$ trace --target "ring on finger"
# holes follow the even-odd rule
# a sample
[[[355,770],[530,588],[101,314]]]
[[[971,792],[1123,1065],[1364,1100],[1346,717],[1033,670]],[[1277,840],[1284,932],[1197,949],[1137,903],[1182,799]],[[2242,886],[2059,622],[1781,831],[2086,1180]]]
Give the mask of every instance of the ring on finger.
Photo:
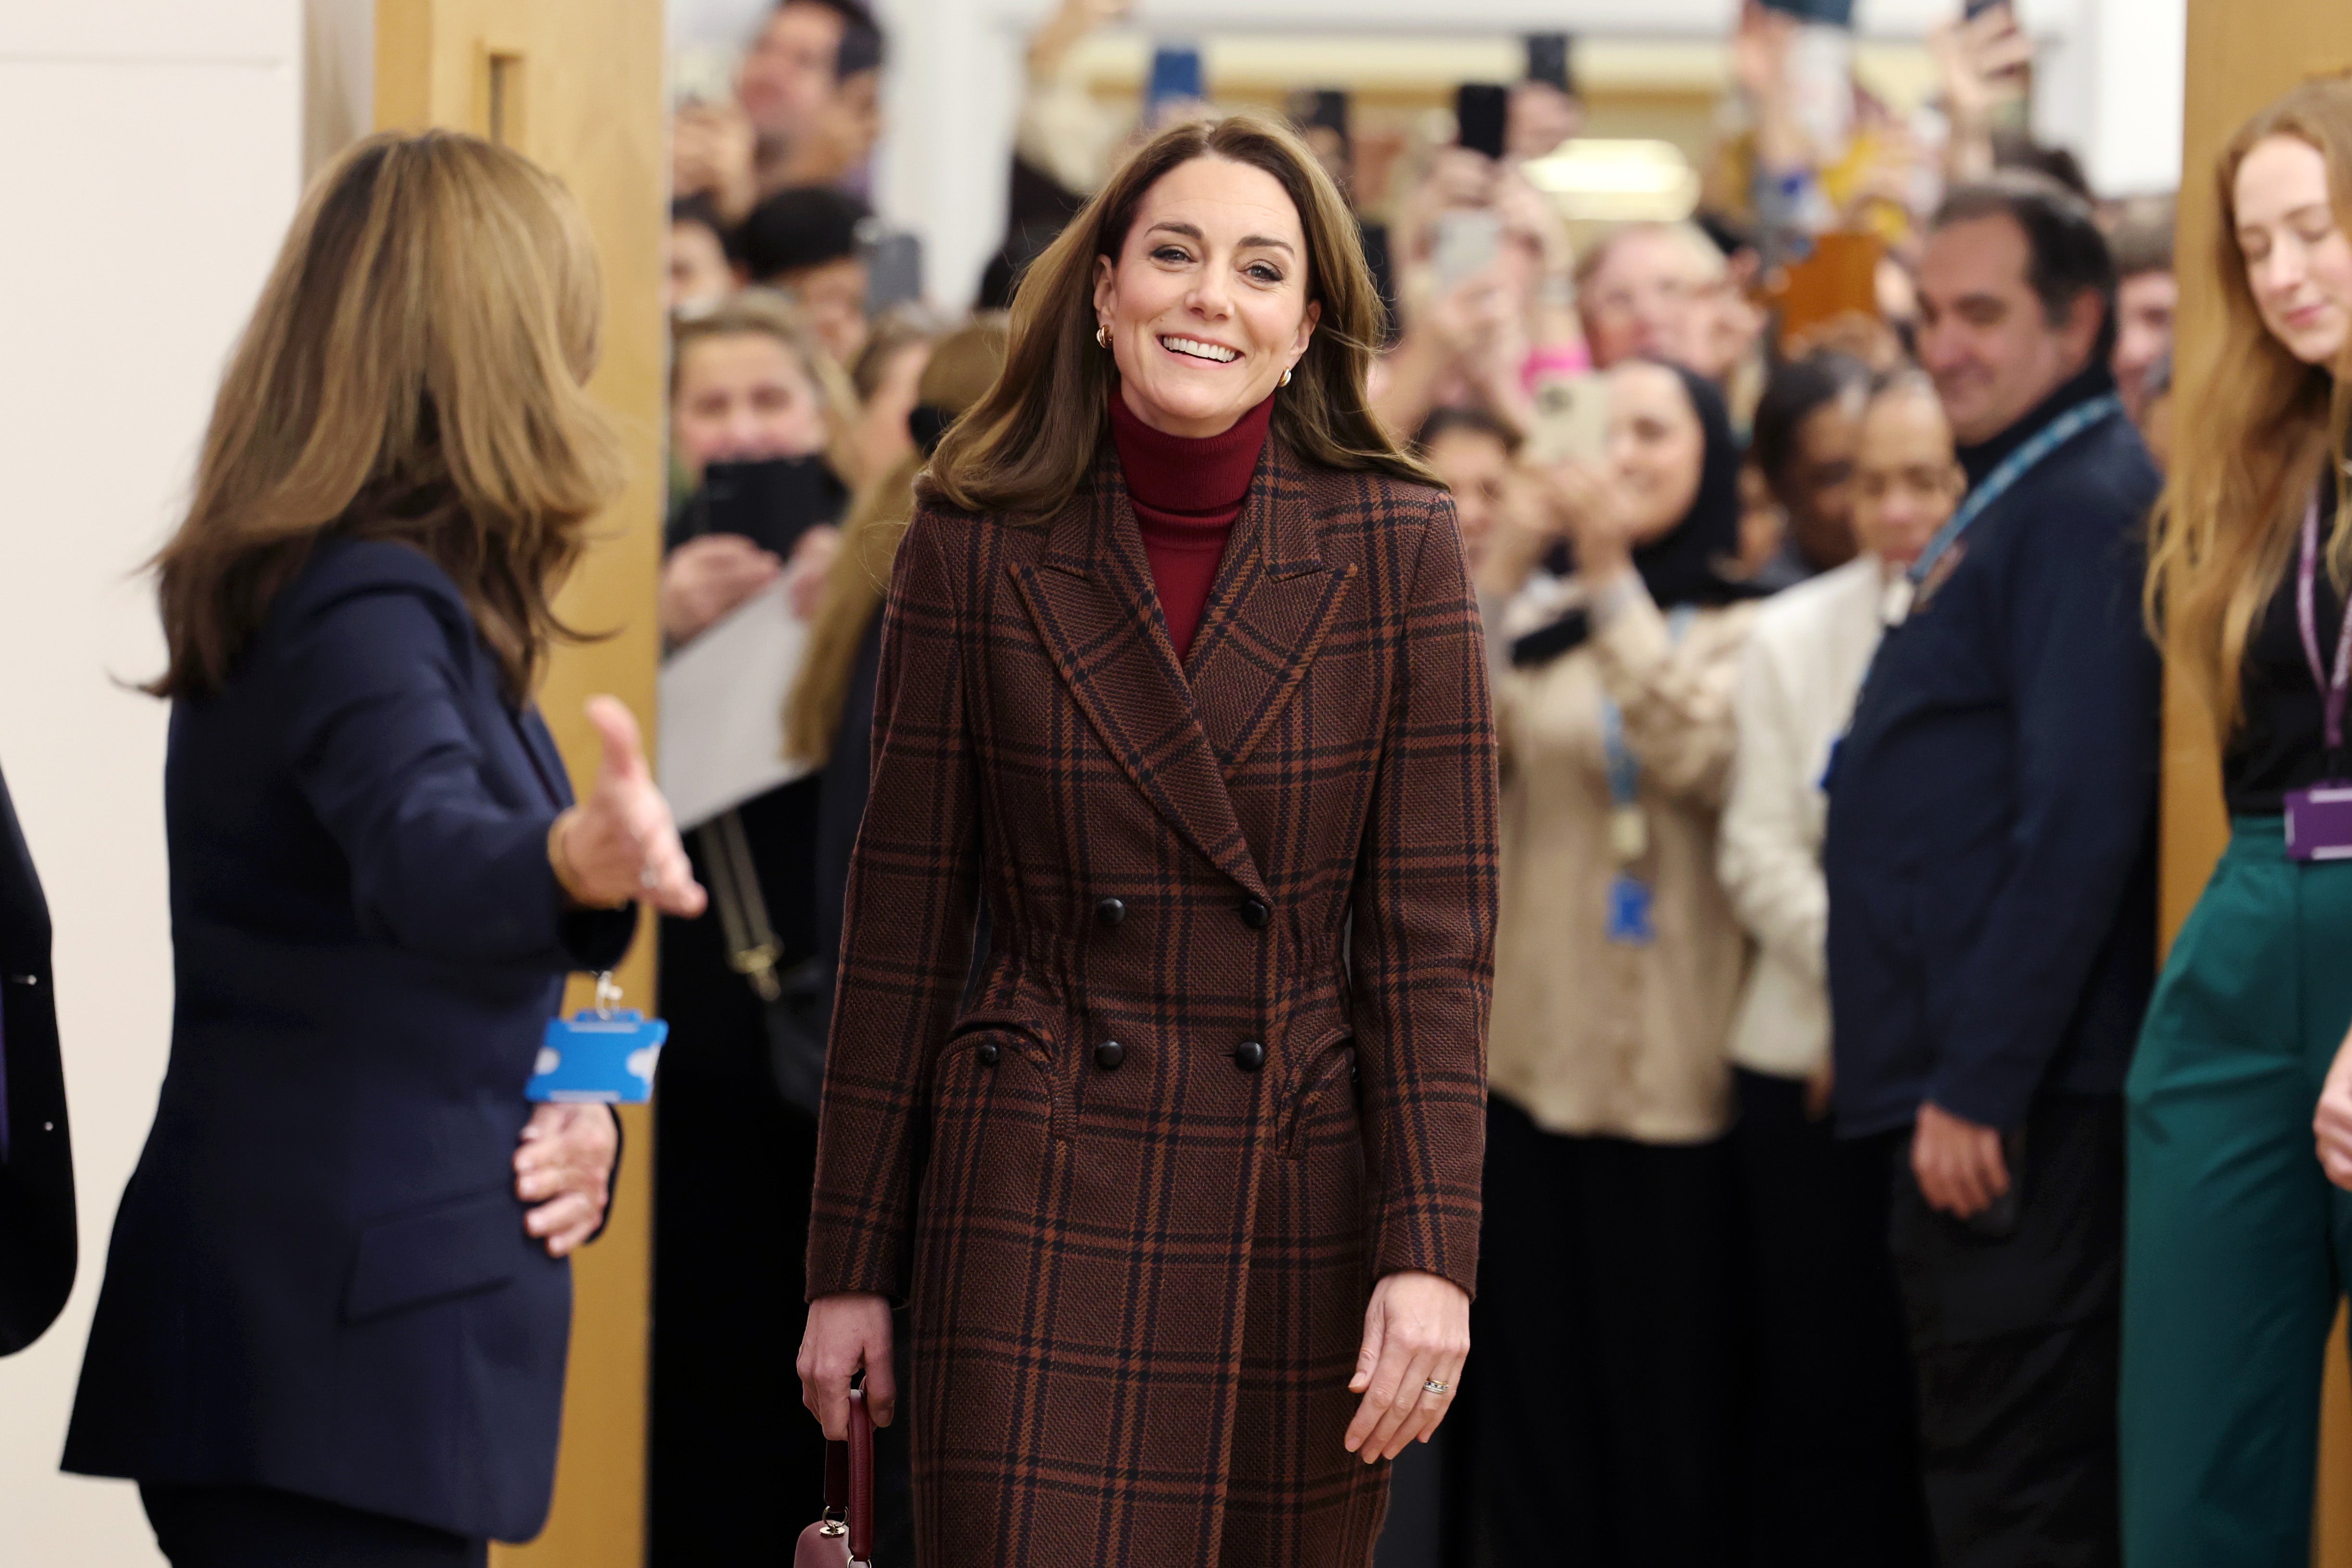
[[[1433,1377],[1424,1380],[1423,1386],[1424,1392],[1433,1395],[1443,1396],[1450,1392],[1450,1384],[1446,1381]]]

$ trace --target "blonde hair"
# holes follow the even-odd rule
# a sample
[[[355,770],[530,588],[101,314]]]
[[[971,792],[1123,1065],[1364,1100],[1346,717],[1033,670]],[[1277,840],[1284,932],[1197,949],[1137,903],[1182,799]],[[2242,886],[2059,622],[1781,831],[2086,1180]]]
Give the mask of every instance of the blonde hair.
[[[785,757],[819,768],[828,762],[861,645],[873,619],[881,608],[899,541],[911,517],[918,476],[925,458],[909,453],[860,495],[845,524],[839,552],[831,567],[802,666],[786,706]],[[1001,318],[978,320],[938,340],[919,382],[918,403],[957,417],[978,403],[995,382],[1006,360],[1007,329]]]
[[[2339,495],[2326,556],[2329,574],[2340,590],[2352,573],[2352,510],[2345,492],[2345,430],[2352,413],[2352,388],[2327,369],[2298,361],[2263,325],[2236,236],[2234,183],[2242,161],[2259,142],[2278,135],[2303,141],[2326,162],[2332,205],[2339,225],[2352,230],[2352,81],[2337,76],[2294,88],[2242,125],[2216,160],[2215,181],[2219,219],[2212,246],[2202,257],[2183,256],[2223,305],[2224,325],[2218,361],[2201,384],[2196,418],[2178,421],[2173,466],[2155,517],[2144,610],[2173,664],[2204,704],[2224,745],[2240,721],[2242,664],[2251,632],[2283,578],[2311,488],[2332,472]]]
[[[1116,369],[1095,338],[1097,323],[1092,303],[1097,256],[1117,260],[1145,194],[1160,178],[1196,158],[1219,158],[1257,168],[1280,183],[1297,210],[1306,243],[1308,298],[1320,306],[1320,319],[1288,385],[1274,399],[1273,433],[1304,459],[1329,469],[1382,472],[1433,486],[1437,481],[1367,409],[1366,388],[1370,358],[1381,338],[1383,319],[1351,213],[1320,162],[1291,130],[1255,111],[1170,126],[1136,152],[1083,207],[1024,277],[1013,301],[1005,370],[985,397],[948,433],[919,490],[966,511],[1039,518],[1076,493],[1105,438]]]
[[[562,184],[518,154],[471,136],[437,131],[377,134],[347,150],[310,189],[223,379],[201,453],[189,512],[153,561],[170,664],[150,691],[187,698],[216,692],[321,534],[333,528],[414,545],[455,580],[518,703],[530,691],[551,639],[578,635],[556,618],[550,598],[584,548],[584,524],[622,489],[623,454],[613,426],[583,387],[598,359],[601,282],[592,238]]]

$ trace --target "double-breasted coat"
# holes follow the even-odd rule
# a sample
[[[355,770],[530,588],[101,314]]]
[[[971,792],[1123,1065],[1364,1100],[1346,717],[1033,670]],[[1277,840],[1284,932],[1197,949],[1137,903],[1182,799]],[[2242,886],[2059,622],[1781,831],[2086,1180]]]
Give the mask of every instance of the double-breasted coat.
[[[1312,468],[1269,439],[1186,661],[1177,663],[1109,440],[1073,500],[1034,522],[920,507],[897,558],[878,682],[872,790],[854,862],[823,1116],[807,1288],[911,1297],[918,1528],[925,1564],[1365,1564],[1385,1506],[1386,1472],[1343,1449],[1369,1288],[1379,1275],[1420,1269],[1474,1288],[1483,1142],[1484,1062],[1497,888],[1496,757],[1480,629],[1450,499],[1392,476]],[[992,925],[985,961],[971,965],[975,908],[985,900]]]

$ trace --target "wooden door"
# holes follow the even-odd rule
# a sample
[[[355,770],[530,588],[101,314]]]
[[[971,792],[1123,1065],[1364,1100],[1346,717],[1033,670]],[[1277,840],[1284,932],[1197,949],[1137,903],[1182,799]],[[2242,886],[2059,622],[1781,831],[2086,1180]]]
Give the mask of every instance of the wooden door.
[[[617,507],[593,525],[594,544],[559,602],[567,623],[612,636],[557,652],[540,699],[577,785],[593,779],[598,747],[581,711],[586,695],[611,692],[628,703],[651,737],[658,650],[653,603],[660,546],[667,349],[661,284],[667,181],[663,110],[665,37],[663,0],[376,0],[374,115],[378,128],[457,127],[503,141],[558,174],[579,200],[598,242],[605,295],[602,356],[591,390],[617,418],[628,442],[632,481]],[[643,1562],[652,1126],[642,1106],[624,1111],[626,1155],[607,1233],[575,1261],[576,1299],[554,1514],[538,1541],[493,1554],[502,1568],[635,1568]],[[619,976],[630,998],[649,998],[654,981],[650,922]]]
[[[2339,0],[2189,0],[2183,188],[2176,246],[2185,267],[2216,243],[2219,216],[2212,181],[2215,157],[2240,123],[2273,97],[2307,78],[2352,67],[2352,8]],[[2162,915],[2167,942],[2189,914],[2226,841],[2228,827],[2220,792],[2218,763],[2207,722],[2176,681],[2168,689],[2163,805]],[[2340,1321],[2326,1368],[2315,1561],[2323,1568],[2352,1568],[2352,1378],[2347,1378],[2343,1326]],[[2221,307],[2197,268],[2184,270],[2176,352],[2176,418],[2193,420],[2221,339]]]

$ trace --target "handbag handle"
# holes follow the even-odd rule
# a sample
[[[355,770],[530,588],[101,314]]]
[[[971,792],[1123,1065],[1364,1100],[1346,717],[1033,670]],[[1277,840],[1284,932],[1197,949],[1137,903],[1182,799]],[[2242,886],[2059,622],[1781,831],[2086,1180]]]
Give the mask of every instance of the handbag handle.
[[[848,1441],[827,1443],[825,1501],[827,1515],[838,1512],[845,1517],[847,1528],[849,1559],[856,1563],[870,1563],[874,1533],[874,1427],[862,1387],[849,1390]]]

